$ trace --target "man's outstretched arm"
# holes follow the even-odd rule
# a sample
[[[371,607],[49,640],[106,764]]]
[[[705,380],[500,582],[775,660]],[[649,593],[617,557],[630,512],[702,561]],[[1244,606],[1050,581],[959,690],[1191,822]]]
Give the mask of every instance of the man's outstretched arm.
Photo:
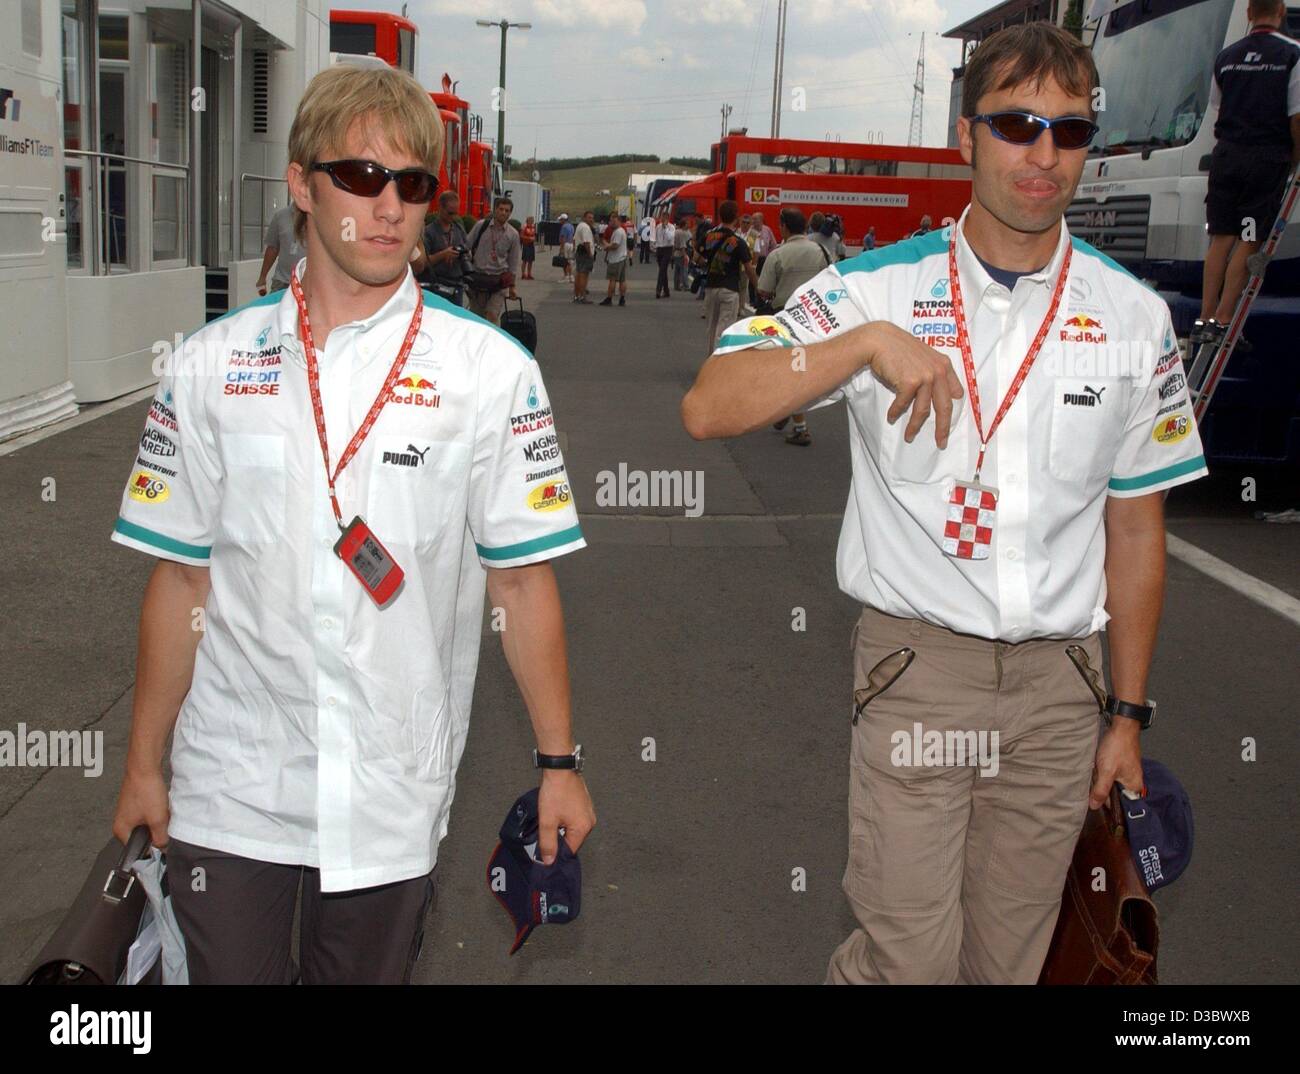
[[[682,423],[694,439],[735,437],[802,410],[809,404],[828,395],[866,367],[897,395],[887,414],[892,425],[910,406],[913,411],[904,437],[911,442],[934,407],[936,442],[946,448],[955,400],[962,396],[961,383],[947,358],[887,321],[871,321],[823,341],[794,347],[760,347],[713,355],[705,362],[681,406]]]
[[[504,610],[503,649],[532,720],[539,753],[570,754],[574,748],[571,720],[571,699],[562,608],[557,583],[549,561],[517,567],[488,569],[487,589],[493,607]],[[539,848],[543,862],[550,864],[556,858],[558,843],[557,829],[564,826],[567,845],[576,852],[596,823],[594,809],[583,778],[571,770],[543,769],[539,797]]]

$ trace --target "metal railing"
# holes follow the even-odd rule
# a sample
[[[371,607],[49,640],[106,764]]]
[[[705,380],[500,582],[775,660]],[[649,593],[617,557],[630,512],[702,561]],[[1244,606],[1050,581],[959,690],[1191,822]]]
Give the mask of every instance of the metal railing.
[[[92,228],[90,274],[107,275],[112,264],[126,264],[130,218],[129,210],[130,193],[123,184],[120,209],[111,203],[107,182],[116,171],[125,178],[127,164],[148,167],[151,180],[159,175],[180,180],[186,185],[177,203],[182,209],[176,222],[178,259],[186,258],[191,237],[188,233],[184,208],[188,203],[188,187],[190,170],[188,166],[107,152],[67,149],[64,156],[83,158],[90,163],[90,184],[83,183],[80,200],[81,245],[85,248],[85,228]],[[143,238],[148,257],[139,259],[141,266],[153,261],[156,204],[154,183],[150,181],[146,203],[147,228],[137,228],[137,234]],[[65,170],[85,171],[81,163],[66,163]]]
[[[240,175],[241,191],[243,182],[254,181],[265,183],[270,182],[287,182],[285,176],[269,176],[245,172]],[[265,195],[264,190],[258,201],[258,219],[257,232],[260,237],[265,231]],[[241,220],[241,225],[238,229],[238,242],[235,256],[235,260],[243,260],[243,228]]]

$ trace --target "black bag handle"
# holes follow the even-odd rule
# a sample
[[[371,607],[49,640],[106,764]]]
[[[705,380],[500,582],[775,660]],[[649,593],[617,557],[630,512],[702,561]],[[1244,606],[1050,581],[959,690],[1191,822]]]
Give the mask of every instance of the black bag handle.
[[[131,867],[132,863],[144,856],[150,844],[151,834],[148,826],[143,824],[135,827],[130,834],[117,863],[106,878],[102,893],[105,900],[114,904],[120,904],[131,891],[137,877]]]

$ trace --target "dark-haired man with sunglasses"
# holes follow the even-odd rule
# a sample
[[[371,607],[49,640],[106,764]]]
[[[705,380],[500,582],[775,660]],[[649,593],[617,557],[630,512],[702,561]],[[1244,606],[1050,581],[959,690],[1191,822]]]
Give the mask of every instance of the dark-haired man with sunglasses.
[[[682,404],[686,428],[697,437],[737,436],[798,409],[846,400],[854,475],[836,561],[840,587],[865,606],[854,632],[855,690],[850,754],[849,853],[843,884],[859,926],[832,955],[830,982],[1034,983],[1052,937],[1065,875],[1087,808],[1101,805],[1116,781],[1137,792],[1142,786],[1138,735],[1153,713],[1145,692],[1161,608],[1164,567],[1163,491],[1206,473],[1167,306],[1125,270],[1067,232],[1062,216],[1077,186],[1094,128],[1091,107],[1098,76],[1087,48],[1050,22],[1032,22],[988,36],[966,64],[960,150],[972,167],[972,199],[959,222],[825,268],[771,317],[745,319],[728,329]],[[1101,670],[1101,628],[1108,628],[1112,693],[1104,736],[1085,669]]]
[[[172,900],[185,942],[191,983],[286,983],[299,885],[303,983],[397,983],[409,981],[420,946],[468,727],[486,595],[535,730],[541,778],[539,856],[553,862],[562,837],[575,852],[595,822],[572,735],[562,611],[550,559],[584,547],[544,384],[534,358],[503,331],[419,288],[407,263],[423,225],[443,147],[441,123],[426,92],[405,71],[339,66],[320,72],[307,87],[290,132],[288,184],[306,251],[285,291],[257,300],[194,332],[168,366],[151,407],[112,538],[159,559],[144,596],[130,745],[113,830],[122,839],[141,822],[167,854]],[[164,783],[161,757],[174,724],[171,783]]]

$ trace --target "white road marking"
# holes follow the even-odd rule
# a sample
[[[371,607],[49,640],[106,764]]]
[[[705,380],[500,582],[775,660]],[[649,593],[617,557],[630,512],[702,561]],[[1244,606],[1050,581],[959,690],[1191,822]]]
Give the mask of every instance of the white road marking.
[[[1300,626],[1300,601],[1281,590],[1243,571],[1178,537],[1170,533],[1166,535],[1168,554],[1225,585],[1249,599]]]
[[[0,445],[0,457],[8,455],[40,441],[67,431],[151,397],[156,392],[156,385],[151,385],[105,403],[90,405],[74,416],[19,436]]]

